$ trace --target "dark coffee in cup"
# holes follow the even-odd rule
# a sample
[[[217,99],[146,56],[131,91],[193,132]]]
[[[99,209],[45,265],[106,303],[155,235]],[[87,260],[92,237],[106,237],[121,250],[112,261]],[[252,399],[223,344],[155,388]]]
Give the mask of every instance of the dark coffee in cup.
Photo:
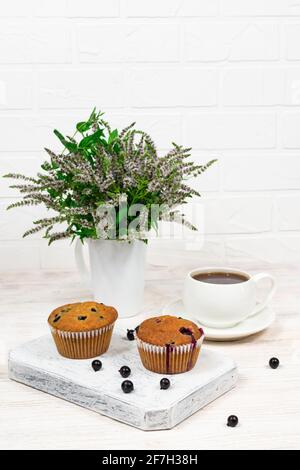
[[[275,281],[273,277],[267,273],[263,273],[252,275],[246,272],[234,268],[220,267],[199,267],[189,272],[186,277],[184,284],[183,295],[183,302],[185,311],[190,317],[198,320],[201,325],[208,326],[214,328],[226,328],[234,325],[259,312],[267,306],[274,293],[275,287]],[[267,289],[263,300],[257,302],[257,287],[259,282],[268,279],[271,283],[270,287]]]
[[[232,272],[200,272],[202,273],[195,274],[192,276],[195,280],[207,283],[214,284],[236,284],[244,282],[246,282],[249,278],[241,274]]]

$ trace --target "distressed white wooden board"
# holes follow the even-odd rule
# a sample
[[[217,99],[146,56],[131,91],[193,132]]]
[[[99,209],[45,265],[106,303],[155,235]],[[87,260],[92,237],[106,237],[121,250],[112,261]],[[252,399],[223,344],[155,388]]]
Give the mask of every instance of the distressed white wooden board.
[[[169,376],[171,381],[171,387],[167,390],[160,390],[159,383],[162,375],[153,373],[145,369],[141,364],[137,350],[135,341],[130,342],[122,336],[122,332],[115,332],[113,338],[112,343],[108,352],[101,357],[103,368],[95,373],[91,366],[92,360],[73,360],[64,358],[58,354],[51,336],[47,335],[26,343],[9,353],[9,375],[12,379],[128,424],[144,430],[170,429],[183,420],[235,386],[237,378],[237,372],[234,362],[225,356],[209,351],[205,351],[205,344],[202,350],[197,364],[193,370],[183,374]],[[123,380],[118,371],[122,365],[128,365],[132,371],[130,378],[134,384],[135,390],[129,394],[124,394],[121,389],[121,384]]]

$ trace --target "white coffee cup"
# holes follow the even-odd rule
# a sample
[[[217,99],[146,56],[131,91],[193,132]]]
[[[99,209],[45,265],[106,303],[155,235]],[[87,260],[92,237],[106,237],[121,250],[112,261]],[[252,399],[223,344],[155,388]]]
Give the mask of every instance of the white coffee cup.
[[[186,313],[197,320],[202,324],[210,327],[221,328],[226,328],[234,325],[257,313],[261,310],[268,304],[274,293],[275,289],[275,279],[269,274],[263,273],[252,275],[244,271],[236,269],[224,267],[208,267],[195,269],[188,273],[184,284],[183,301]],[[195,279],[194,276],[203,273],[233,273],[241,276],[245,278],[243,282],[228,284],[210,283]],[[271,284],[263,300],[258,302],[257,299],[257,283],[266,279],[270,280]]]

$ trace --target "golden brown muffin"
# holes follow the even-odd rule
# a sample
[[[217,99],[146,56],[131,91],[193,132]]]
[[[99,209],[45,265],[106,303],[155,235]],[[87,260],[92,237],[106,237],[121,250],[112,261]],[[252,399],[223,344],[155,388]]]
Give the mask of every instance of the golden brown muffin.
[[[104,304],[90,301],[90,302],[67,304],[57,308],[49,315],[48,322],[59,353],[65,357],[76,359],[85,359],[101,355],[106,352],[109,346],[115,321],[119,317],[115,308]]]
[[[192,335],[196,341],[201,337],[202,333],[196,324],[189,320],[169,315],[164,315],[145,320],[139,327],[137,333],[138,338],[146,342],[154,345],[163,346],[167,344],[182,345],[191,343]]]
[[[48,321],[52,327],[65,331],[71,331],[75,332],[95,330],[112,323],[116,320],[118,315],[116,309],[113,307],[104,305],[104,304],[91,301],[79,303],[67,304],[57,308],[50,314]]]
[[[191,370],[196,363],[204,337],[204,331],[194,323],[188,320],[174,316],[167,315],[146,319],[137,329],[137,343],[140,356],[143,364],[147,369],[158,373],[173,374],[185,372]]]

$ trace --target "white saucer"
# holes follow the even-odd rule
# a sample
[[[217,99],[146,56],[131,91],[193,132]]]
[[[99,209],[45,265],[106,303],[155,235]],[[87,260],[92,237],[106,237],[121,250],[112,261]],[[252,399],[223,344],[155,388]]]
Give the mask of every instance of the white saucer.
[[[206,340],[217,341],[230,341],[240,339],[259,332],[262,331],[271,325],[275,319],[275,312],[268,306],[253,316],[243,321],[232,327],[219,329],[206,326],[203,325]],[[163,315],[176,315],[185,316],[185,312],[182,300],[181,299],[177,299],[166,305],[163,309]],[[200,326],[202,326],[199,320],[194,318],[190,318]]]

